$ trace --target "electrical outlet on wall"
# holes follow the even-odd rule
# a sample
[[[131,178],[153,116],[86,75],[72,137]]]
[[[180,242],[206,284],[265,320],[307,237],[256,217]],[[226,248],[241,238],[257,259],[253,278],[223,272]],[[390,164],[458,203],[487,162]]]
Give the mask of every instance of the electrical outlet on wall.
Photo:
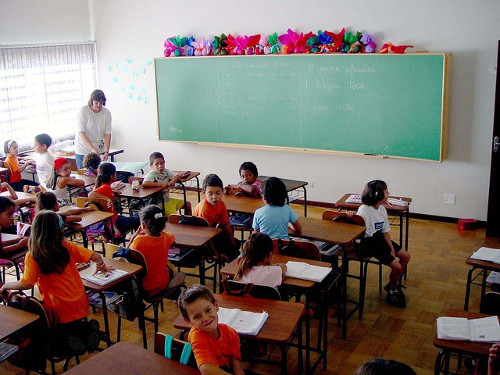
[[[454,205],[456,204],[456,195],[451,193],[445,193],[444,196],[444,202],[445,204]]]

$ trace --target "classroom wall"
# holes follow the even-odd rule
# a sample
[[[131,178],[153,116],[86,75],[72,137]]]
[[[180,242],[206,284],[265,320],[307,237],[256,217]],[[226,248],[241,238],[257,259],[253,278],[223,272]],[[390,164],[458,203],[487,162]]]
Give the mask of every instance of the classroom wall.
[[[367,180],[378,178],[387,180],[390,193],[413,197],[412,211],[432,215],[486,219],[494,96],[497,42],[500,38],[497,17],[500,12],[500,3],[496,0],[464,0],[378,1],[362,0],[351,2],[334,0],[308,1],[286,0],[239,2],[222,0],[179,2],[159,0],[130,1],[88,0],[93,12],[89,18],[94,28],[98,55],[100,88],[105,91],[113,118],[113,147],[125,148],[126,152],[120,160],[144,160],[153,150],[165,153],[168,167],[201,171],[202,175],[216,171],[226,183],[238,181],[238,165],[245,160],[254,160],[262,174],[309,180],[308,199],[332,203],[346,192],[360,191]],[[238,34],[285,32],[288,27],[298,31],[328,29],[337,32],[344,26],[353,31],[358,30],[372,32],[379,46],[387,40],[397,44],[413,44],[416,50],[452,53],[451,75],[449,157],[442,163],[389,159],[384,160],[359,157],[331,156],[299,153],[264,151],[163,142],[158,142],[154,96],[154,77],[150,58],[162,56],[164,39],[174,35],[208,36],[224,32]],[[443,200],[444,193],[456,193],[456,205],[444,205]],[[61,29],[57,26],[48,25],[47,36]],[[83,8],[72,0],[72,6]]]

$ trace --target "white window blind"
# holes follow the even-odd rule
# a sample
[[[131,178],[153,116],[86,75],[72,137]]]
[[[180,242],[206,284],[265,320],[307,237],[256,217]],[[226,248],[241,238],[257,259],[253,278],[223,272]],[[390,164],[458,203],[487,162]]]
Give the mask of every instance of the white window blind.
[[[82,44],[38,46],[0,47],[0,151],[3,152],[3,145],[5,140],[12,139],[16,140],[21,148],[33,148],[33,138],[40,133],[48,133],[54,140],[67,138],[75,133],[76,114],[79,108],[87,102],[91,93],[96,86],[96,62],[95,43],[82,43]]]

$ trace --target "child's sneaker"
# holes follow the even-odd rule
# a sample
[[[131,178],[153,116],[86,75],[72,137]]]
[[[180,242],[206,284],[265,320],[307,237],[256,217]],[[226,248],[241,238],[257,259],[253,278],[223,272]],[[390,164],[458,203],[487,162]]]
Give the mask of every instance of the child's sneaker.
[[[396,307],[405,308],[406,304],[404,294],[398,292],[394,293],[389,292],[386,296],[386,302],[391,305]]]

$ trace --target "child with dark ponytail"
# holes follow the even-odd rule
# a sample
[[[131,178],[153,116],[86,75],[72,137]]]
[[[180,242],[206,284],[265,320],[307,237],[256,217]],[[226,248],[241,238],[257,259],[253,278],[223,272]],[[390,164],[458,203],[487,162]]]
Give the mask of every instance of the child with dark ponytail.
[[[143,280],[143,290],[147,295],[152,296],[164,290],[167,286],[170,280],[170,272],[167,266],[168,250],[174,242],[175,238],[172,234],[163,231],[167,220],[161,208],[155,205],[148,205],[141,210],[139,215],[141,224],[139,228],[130,241],[130,248],[138,251],[142,253],[146,261],[148,271]]]
[[[243,247],[242,256],[234,279],[241,282],[259,284],[274,287],[280,286],[287,268],[285,264],[280,263],[276,264],[272,264],[273,247],[273,243],[271,239],[267,234],[261,233],[253,233]]]

